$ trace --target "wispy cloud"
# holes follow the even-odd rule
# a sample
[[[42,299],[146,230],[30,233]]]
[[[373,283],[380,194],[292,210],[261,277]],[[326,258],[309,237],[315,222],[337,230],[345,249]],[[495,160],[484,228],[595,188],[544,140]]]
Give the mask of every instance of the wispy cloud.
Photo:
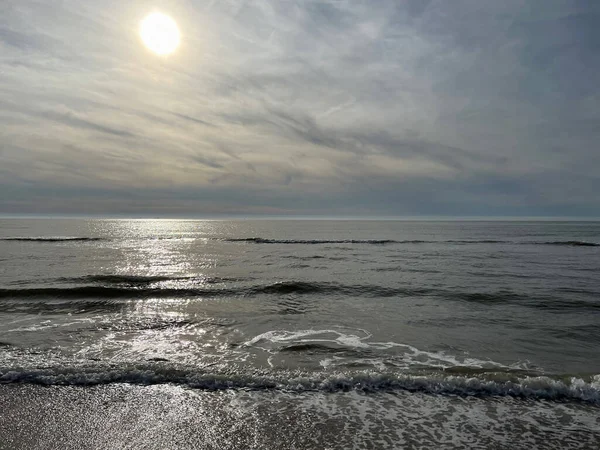
[[[165,0],[159,7],[178,22],[184,36],[179,52],[165,59],[149,54],[136,34],[139,20],[152,10],[146,2],[107,0],[21,1],[0,7],[0,185],[0,211],[61,211],[126,212],[128,207],[147,212],[198,213],[264,212],[398,214],[559,214],[598,215],[599,168],[600,102],[595,80],[600,79],[600,5],[594,1],[510,0],[503,2],[458,1],[270,0],[202,2],[198,0]]]

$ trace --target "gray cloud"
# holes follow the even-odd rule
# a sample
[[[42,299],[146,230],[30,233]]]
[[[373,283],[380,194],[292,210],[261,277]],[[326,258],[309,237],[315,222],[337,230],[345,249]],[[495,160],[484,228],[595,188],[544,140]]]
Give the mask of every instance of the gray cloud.
[[[135,135],[130,132],[102,125],[79,117],[71,112],[62,113],[54,112],[47,112],[42,114],[42,117],[64,124],[71,127],[75,127],[87,129],[122,137],[131,137]]]
[[[177,20],[184,36],[180,50],[164,59],[145,50],[136,33],[137,23],[150,11],[146,2],[109,0],[45,2],[24,0],[0,7],[0,191],[0,212],[55,212],[207,214],[301,214],[598,215],[600,102],[595,80],[600,79],[600,5],[593,1],[511,0],[504,2],[457,1],[271,0],[204,2],[197,0],[163,0],[157,7]]]

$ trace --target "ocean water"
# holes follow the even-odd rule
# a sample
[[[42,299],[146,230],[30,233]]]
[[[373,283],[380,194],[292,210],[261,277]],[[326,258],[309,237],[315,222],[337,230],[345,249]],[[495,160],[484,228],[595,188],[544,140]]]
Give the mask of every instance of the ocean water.
[[[0,383],[38,389],[63,389],[91,395],[99,389],[143,388],[148,392],[176,388],[181,396],[194,396],[197,405],[215,404],[236,425],[225,438],[222,420],[203,421],[204,434],[211,430],[214,448],[584,448],[600,448],[600,223],[596,222],[225,220],[0,219]]]

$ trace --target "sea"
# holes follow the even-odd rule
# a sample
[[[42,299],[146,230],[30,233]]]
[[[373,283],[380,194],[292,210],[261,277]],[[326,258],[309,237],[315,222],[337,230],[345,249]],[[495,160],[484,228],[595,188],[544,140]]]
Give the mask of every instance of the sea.
[[[285,220],[195,220],[65,218],[0,218],[0,448],[287,448],[310,449],[391,448],[600,449],[600,222],[549,221]]]

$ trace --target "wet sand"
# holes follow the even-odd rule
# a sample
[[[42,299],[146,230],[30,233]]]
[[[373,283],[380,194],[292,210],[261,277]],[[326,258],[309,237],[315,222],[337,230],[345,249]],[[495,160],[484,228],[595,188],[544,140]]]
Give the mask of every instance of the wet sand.
[[[354,392],[329,394],[320,392],[302,394],[229,390],[213,392],[187,389],[169,385],[143,386],[115,384],[91,387],[12,385],[0,386],[0,449],[295,449],[410,448],[552,449],[557,448],[597,449],[600,442],[600,416],[598,408],[590,405],[531,402],[515,399],[486,399],[437,396],[406,392],[387,396],[372,396]]]
[[[0,386],[0,448],[8,449],[203,449],[282,448],[327,448],[327,443],[322,447],[315,447],[307,441],[313,432],[310,414],[294,417],[264,411],[260,417],[248,410],[242,399],[246,394],[233,391],[220,391],[216,392],[194,391],[167,385],[149,386],[116,385],[92,387],[41,387],[26,385]],[[318,432],[319,436],[333,445],[335,437],[324,424]]]

